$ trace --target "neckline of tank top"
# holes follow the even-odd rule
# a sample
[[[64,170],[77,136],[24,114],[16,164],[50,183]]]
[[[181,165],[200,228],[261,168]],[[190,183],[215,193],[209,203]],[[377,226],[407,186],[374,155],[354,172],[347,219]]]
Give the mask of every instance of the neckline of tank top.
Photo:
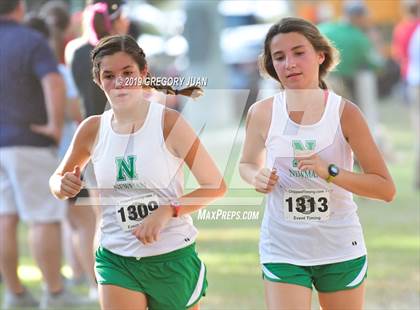
[[[332,92],[328,90],[324,90],[324,94],[325,106],[323,113],[320,119],[316,122],[312,124],[304,125],[300,124],[296,122],[292,119],[290,118],[289,113],[287,109],[287,106],[285,98],[285,93],[283,92],[281,93],[282,101],[282,109],[288,122],[296,126],[304,128],[309,128],[316,127],[322,124],[331,105],[331,102]]]
[[[146,117],[141,127],[136,130],[135,132],[126,134],[120,133],[115,132],[113,128],[112,127],[112,120],[114,116],[112,109],[110,111],[111,116],[109,118],[108,124],[110,128],[111,133],[116,136],[123,137],[129,137],[135,135],[137,135],[144,131],[144,130],[147,126],[149,122],[151,112],[153,103],[151,102],[150,102],[147,113]]]

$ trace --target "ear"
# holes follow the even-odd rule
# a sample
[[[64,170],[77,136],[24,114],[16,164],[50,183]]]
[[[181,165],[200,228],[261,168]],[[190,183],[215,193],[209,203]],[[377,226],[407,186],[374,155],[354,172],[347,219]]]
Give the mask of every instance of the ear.
[[[140,71],[141,78],[142,77],[146,77],[148,73],[148,65],[146,64],[143,70]]]
[[[318,55],[318,60],[320,66],[325,60],[325,56],[324,52],[319,52]]]

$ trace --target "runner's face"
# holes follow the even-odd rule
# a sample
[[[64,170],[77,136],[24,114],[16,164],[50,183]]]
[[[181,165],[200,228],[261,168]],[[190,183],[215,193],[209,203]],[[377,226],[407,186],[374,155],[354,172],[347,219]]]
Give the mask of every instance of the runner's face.
[[[295,32],[289,33],[280,33],[273,37],[270,46],[272,60],[274,68],[280,81],[285,88],[294,89],[309,89],[318,88],[319,80],[318,76],[319,70],[319,66],[324,60],[324,55],[320,52],[316,52],[310,42],[302,34]]]
[[[117,53],[103,57],[100,64],[100,71],[99,75],[101,88],[105,93],[109,101],[113,104],[123,104],[137,99],[140,93],[141,87],[140,88],[141,79],[145,77],[147,69],[146,69],[141,72],[137,64],[131,56],[124,52],[117,52]]]

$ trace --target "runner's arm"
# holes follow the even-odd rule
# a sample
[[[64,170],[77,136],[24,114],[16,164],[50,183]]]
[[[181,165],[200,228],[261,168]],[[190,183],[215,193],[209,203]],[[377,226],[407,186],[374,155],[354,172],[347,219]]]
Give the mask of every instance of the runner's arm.
[[[332,180],[333,183],[355,194],[370,198],[374,198],[390,202],[395,198],[396,190],[394,183],[383,158],[374,140],[366,122],[359,108],[351,102],[346,101],[344,107],[341,122],[343,133],[359,162],[361,168],[363,172],[361,173],[352,172],[341,169],[339,175]]]
[[[260,131],[263,121],[261,116],[261,112],[255,104],[250,107],[247,115],[246,124],[246,133],[242,155],[239,165],[239,169],[240,175],[244,181],[253,186],[255,186],[255,178],[259,171],[264,167],[265,159],[265,146],[264,139]]]
[[[166,109],[164,117],[164,134],[166,146],[172,154],[184,160],[187,165],[198,182],[201,187],[179,198],[182,208],[180,208],[180,215],[192,213],[204,207],[219,197],[222,197],[226,191],[226,185],[215,163],[191,127],[181,115],[176,110]]]
[[[67,151],[59,166],[50,178],[50,189],[54,196],[60,199],[64,199],[68,198],[60,193],[61,181],[62,178],[65,173],[74,171],[75,167],[78,166],[82,171],[90,158],[92,150],[96,140],[100,122],[100,116],[91,116],[83,121],[79,126]]]
[[[270,193],[274,188],[278,181],[278,176],[276,171],[271,167],[265,167],[265,161],[266,149],[265,142],[267,138],[271,122],[273,98],[269,98],[252,105],[248,112],[246,124],[246,135],[242,155],[239,166],[239,171],[242,178],[243,179],[254,187],[256,191],[263,193]]]

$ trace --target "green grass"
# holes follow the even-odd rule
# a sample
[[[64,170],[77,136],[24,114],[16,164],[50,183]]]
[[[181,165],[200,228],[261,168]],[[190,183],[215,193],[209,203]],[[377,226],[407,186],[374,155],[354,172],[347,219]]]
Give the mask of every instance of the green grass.
[[[362,198],[356,198],[359,208],[359,213],[363,226],[369,257],[369,266],[367,286],[366,309],[419,309],[420,279],[419,265],[420,261],[419,214],[419,191],[413,190],[414,158],[412,143],[414,136],[410,128],[408,109],[392,102],[386,102],[380,107],[381,119],[383,121],[387,140],[391,142],[393,155],[389,167],[397,186],[398,192],[395,201],[389,204]],[[260,211],[258,220],[245,221],[231,220],[216,221],[195,219],[195,223],[200,232],[197,242],[200,255],[207,265],[209,286],[207,297],[203,299],[202,309],[264,309],[264,294],[258,255],[259,226],[263,215],[263,207],[259,204],[255,206],[222,206],[220,204],[211,206],[207,210],[245,210]],[[33,266],[33,262],[29,255],[24,238],[27,230],[22,226],[20,242],[22,253],[21,264]],[[228,193],[228,197],[248,197],[257,200],[262,197],[252,190],[236,189]],[[40,281],[29,281],[29,278],[24,278],[25,283],[33,290],[39,294]],[[230,183],[236,188],[242,187],[237,173],[233,170],[233,178]],[[315,294],[313,294],[313,309],[318,308]],[[86,292],[81,287],[78,292]],[[216,159],[218,154],[216,149]]]

